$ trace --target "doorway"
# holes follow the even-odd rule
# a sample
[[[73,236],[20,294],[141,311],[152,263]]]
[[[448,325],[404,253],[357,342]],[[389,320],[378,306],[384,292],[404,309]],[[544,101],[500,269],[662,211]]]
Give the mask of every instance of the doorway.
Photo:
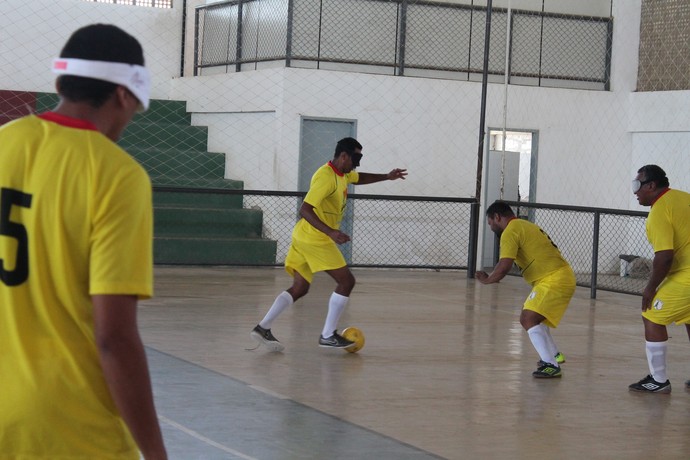
[[[484,212],[496,200],[532,202],[536,201],[537,142],[539,134],[535,131],[521,130],[505,131],[505,147],[504,143],[504,131],[490,129],[487,156],[484,166],[484,190],[482,203]],[[485,268],[494,266],[498,258],[498,240],[486,223],[485,214],[482,214],[483,234],[481,266]],[[519,218],[529,218],[529,212],[524,208],[520,208],[517,213]]]

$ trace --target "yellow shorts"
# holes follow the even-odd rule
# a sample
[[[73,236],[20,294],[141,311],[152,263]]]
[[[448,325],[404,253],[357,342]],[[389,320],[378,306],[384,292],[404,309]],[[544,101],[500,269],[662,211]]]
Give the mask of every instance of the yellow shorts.
[[[690,324],[690,286],[687,281],[683,282],[672,276],[665,279],[660,285],[652,302],[652,308],[646,311],[642,312],[642,316],[654,323],[665,326],[675,322],[677,324]]]
[[[557,271],[546,276],[535,282],[530,293],[525,302],[523,308],[529,310],[533,311],[545,317],[544,323],[548,326],[553,328],[557,327],[566,310],[575,291],[576,285],[576,279],[571,267],[565,267]]]
[[[285,269],[293,277],[296,270],[307,282],[312,283],[314,272],[333,270],[347,266],[346,261],[334,241],[329,244],[319,244],[307,243],[293,238],[285,260]]]

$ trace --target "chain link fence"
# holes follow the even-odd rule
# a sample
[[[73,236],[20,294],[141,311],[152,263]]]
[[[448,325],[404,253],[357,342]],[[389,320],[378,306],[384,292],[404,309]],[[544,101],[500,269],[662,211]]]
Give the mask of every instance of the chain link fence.
[[[352,237],[352,241],[340,247],[349,265],[357,267],[453,269],[466,269],[469,255],[471,250],[468,236],[471,220],[471,210],[475,200],[457,198],[366,195],[349,195],[347,206],[350,212],[341,227]],[[283,265],[290,244],[293,227],[300,217],[299,212],[305,193],[294,192],[202,189],[156,186],[153,190],[158,193],[219,194],[237,197],[241,200],[243,208],[262,212],[261,237],[277,242],[275,259],[267,263],[258,261],[257,265]]]
[[[147,7],[168,8],[172,8],[172,0],[82,0],[87,1],[102,3],[107,3],[125,5],[140,6]]]
[[[596,289],[640,295],[651,273],[651,263],[653,253],[646,239],[645,228],[646,213],[642,212],[515,202],[508,202],[519,216],[539,225],[549,236],[559,249],[564,257],[571,265],[576,275],[578,285],[590,287],[592,298],[596,297]],[[515,266],[511,274],[520,274]]]
[[[486,9],[474,6],[402,0],[292,0],[285,2],[274,0],[234,0],[196,8],[195,75],[204,75],[206,69],[231,71],[254,70],[264,61],[280,60],[290,67],[313,68],[341,68],[344,63],[352,70],[397,75],[441,77],[476,81],[481,78],[484,59]],[[582,87],[587,82],[592,89],[607,89],[609,84],[613,18],[595,17],[493,8],[488,73],[501,78],[506,74],[520,83],[542,86]],[[285,17],[288,21],[270,21],[274,17]]]
[[[57,102],[50,64],[69,35],[78,27],[95,22],[114,23],[140,39],[153,80],[151,109],[128,127],[120,144],[144,165],[156,187],[304,193],[316,168],[332,158],[336,140],[353,135],[364,145],[361,171],[385,173],[396,167],[408,168],[408,180],[353,187],[351,195],[472,199],[483,208],[495,199],[644,213],[630,191],[630,181],[643,164],[656,163],[667,171],[672,187],[690,190],[690,166],[686,153],[690,138],[690,86],[685,34],[690,8],[684,1],[618,0],[527,0],[503,1],[489,12],[485,0],[460,0],[452,3],[388,0],[259,0],[213,3],[202,0],[177,0],[168,8],[143,8],[145,2],[65,0],[0,1],[0,60],[0,123],[54,108]],[[449,234],[434,233],[434,239],[447,238],[439,253],[422,244],[429,230],[420,220],[434,221],[456,211],[409,200],[401,209],[389,198],[380,202],[362,199],[353,202],[354,222],[362,215],[387,215],[387,227],[357,228],[357,235],[388,233],[397,244],[384,254],[370,252],[378,263],[403,266],[435,264],[418,254],[428,250],[441,266],[466,266],[466,254],[456,252],[474,238],[461,216]],[[638,256],[635,274],[650,256],[640,217],[601,213],[598,273],[614,276],[622,255]],[[584,284],[592,250],[593,214],[568,211],[564,220],[542,223],[573,261]],[[273,262],[278,264],[296,212],[297,198],[247,196],[237,206],[283,216],[284,224],[263,223],[258,232],[278,243]],[[484,242],[491,238],[480,217],[476,258],[491,260]],[[351,251],[355,263],[371,264],[355,245]],[[420,206],[439,215],[414,216]],[[490,28],[488,54],[484,53],[487,24]],[[186,205],[201,209],[210,198]],[[533,211],[540,224],[546,211]],[[188,231],[194,233],[194,218],[188,218]],[[183,208],[180,203],[162,203],[170,208]],[[407,229],[419,229],[421,233],[413,238]]]

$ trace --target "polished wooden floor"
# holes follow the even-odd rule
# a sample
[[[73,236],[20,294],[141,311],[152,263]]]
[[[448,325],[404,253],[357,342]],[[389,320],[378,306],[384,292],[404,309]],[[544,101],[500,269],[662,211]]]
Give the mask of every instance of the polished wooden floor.
[[[529,288],[520,278],[510,277],[495,285],[485,286],[467,278],[464,271],[423,271],[354,269],[358,282],[340,326],[357,325],[366,335],[366,347],[356,355],[316,346],[334,283],[324,274],[317,275],[310,293],[275,321],[273,332],[287,348],[276,354],[257,348],[248,334],[280,292],[290,285],[291,279],[281,268],[156,267],[156,298],[140,303],[139,323],[149,356],[159,414],[171,459],[546,459],[690,459],[690,393],[683,384],[690,376],[690,345],[684,327],[670,327],[669,376],[674,389],[670,395],[629,393],[627,386],[648,373],[639,311],[640,297],[599,291],[597,300],[589,300],[589,289],[579,287],[562,323],[552,334],[567,359],[562,380],[541,380],[531,377],[538,358],[517,318]]]

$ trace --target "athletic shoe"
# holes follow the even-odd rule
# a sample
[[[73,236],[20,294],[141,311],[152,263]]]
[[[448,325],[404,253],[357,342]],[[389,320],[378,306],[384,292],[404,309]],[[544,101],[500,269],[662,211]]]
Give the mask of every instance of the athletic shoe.
[[[666,380],[666,382],[662,383],[655,381],[651,375],[649,375],[644,378],[638,382],[633,384],[629,385],[629,390],[632,391],[654,393],[671,393],[671,385],[669,380]]]
[[[346,339],[338,334],[335,330],[331,337],[325,338],[321,335],[319,339],[319,346],[323,347],[336,348],[345,348],[350,346],[354,344],[354,342]]]
[[[559,378],[563,375],[560,367],[556,365],[539,360],[538,365],[538,369],[531,374],[536,378]]]
[[[269,350],[276,352],[282,351],[284,347],[273,335],[270,329],[265,329],[258,325],[251,331],[250,335],[252,338],[261,344],[265,345]]]
[[[558,364],[561,364],[566,362],[565,357],[563,353],[559,352],[557,352],[555,356],[554,356]]]
[[[685,382],[686,388],[690,389],[690,380],[688,380]]]

